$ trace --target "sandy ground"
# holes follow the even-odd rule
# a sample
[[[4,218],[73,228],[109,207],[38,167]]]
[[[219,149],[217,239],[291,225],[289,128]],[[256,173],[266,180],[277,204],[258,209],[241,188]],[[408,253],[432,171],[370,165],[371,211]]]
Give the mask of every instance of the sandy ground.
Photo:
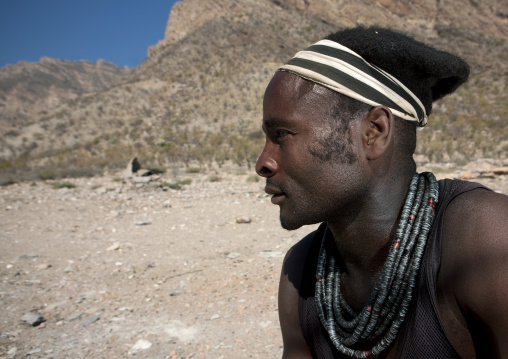
[[[264,182],[248,182],[250,171],[231,168],[220,171],[221,181],[210,182],[210,173],[189,174],[181,170],[177,178],[193,180],[181,190],[163,189],[155,182],[144,184],[118,180],[120,175],[68,180],[77,187],[56,189],[52,186],[61,181],[16,184],[0,188],[0,358],[125,358],[280,358],[282,345],[277,309],[277,285],[283,256],[290,246],[317,226],[310,226],[291,232],[281,229],[278,220],[278,209],[263,192]],[[508,178],[503,176],[481,181],[494,189],[508,194]],[[33,327],[21,319],[28,312],[38,313],[46,321]],[[169,182],[174,174],[165,174],[162,180]]]

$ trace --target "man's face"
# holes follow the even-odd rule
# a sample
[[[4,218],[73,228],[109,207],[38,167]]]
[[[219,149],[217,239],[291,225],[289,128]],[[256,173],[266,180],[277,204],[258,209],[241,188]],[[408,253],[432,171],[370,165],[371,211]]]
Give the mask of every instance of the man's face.
[[[334,130],[333,118],[335,99],[332,92],[326,88],[286,72],[277,72],[265,92],[263,107],[263,129],[266,135],[265,147],[256,164],[256,172],[267,179],[266,192],[273,195],[271,202],[280,206],[281,225],[288,230],[297,229],[303,225],[335,220],[339,217],[352,216],[356,213],[354,207],[358,205],[355,201],[361,193],[362,179],[359,162],[350,158],[356,158],[355,148],[360,139],[357,122],[353,121],[350,129],[340,138],[331,135]],[[327,150],[326,146],[334,146],[349,150],[349,155],[322,156]]]

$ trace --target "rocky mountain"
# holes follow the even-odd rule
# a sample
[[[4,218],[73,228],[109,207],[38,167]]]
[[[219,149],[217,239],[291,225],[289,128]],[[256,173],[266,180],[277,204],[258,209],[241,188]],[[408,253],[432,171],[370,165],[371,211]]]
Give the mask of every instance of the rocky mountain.
[[[7,65],[0,69],[0,130],[8,131],[10,127],[24,126],[30,123],[41,111],[45,112],[61,103],[75,98],[86,93],[106,90],[118,83],[120,79],[132,70],[127,68],[121,68],[105,60],[100,60],[95,63],[88,61],[78,61],[60,60],[43,56],[39,62],[33,62],[21,61],[17,64]]]
[[[506,82],[508,75],[508,6],[505,0],[354,0],[183,0],[175,4],[171,12],[163,40],[149,48],[146,60],[133,70],[117,69],[112,65],[86,84],[101,84],[93,88],[84,86],[73,88],[59,76],[56,87],[64,96],[44,95],[32,101],[28,95],[30,87],[22,76],[18,82],[6,81],[0,75],[0,89],[17,86],[20,90],[0,93],[3,105],[0,128],[11,128],[0,137],[0,166],[11,171],[42,166],[46,168],[98,168],[125,164],[130,156],[137,155],[145,161],[164,165],[176,161],[222,162],[229,159],[237,162],[252,163],[259,152],[263,141],[260,131],[261,105],[264,88],[278,66],[289,59],[295,52],[341,27],[360,25],[390,26],[410,34],[439,48],[458,53],[471,64],[473,70],[470,82],[454,95],[437,103],[428,127],[420,133],[418,153],[421,161],[463,161],[486,156],[496,158],[505,157],[508,150],[508,129],[503,121],[508,115],[506,99]],[[23,105],[5,117],[3,108],[11,108],[27,99],[37,104],[35,111]],[[49,72],[41,71],[41,76],[32,78],[43,86]],[[12,74],[18,65],[9,65]]]

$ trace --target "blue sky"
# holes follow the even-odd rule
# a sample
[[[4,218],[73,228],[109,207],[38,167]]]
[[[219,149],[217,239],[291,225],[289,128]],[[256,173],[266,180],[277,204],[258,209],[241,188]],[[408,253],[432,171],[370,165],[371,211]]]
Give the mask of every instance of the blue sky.
[[[101,58],[122,66],[136,66],[147,57],[147,48],[163,38],[170,10],[177,0],[0,0],[0,67],[10,63],[16,63],[20,60],[37,61],[43,56],[72,60],[85,60],[96,61]]]

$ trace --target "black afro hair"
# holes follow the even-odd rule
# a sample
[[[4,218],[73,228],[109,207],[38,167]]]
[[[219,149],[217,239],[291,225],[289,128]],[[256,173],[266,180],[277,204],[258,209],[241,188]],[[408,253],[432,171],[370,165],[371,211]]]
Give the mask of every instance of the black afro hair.
[[[337,42],[349,48],[360,55],[367,61],[384,70],[399,80],[407,87],[422,101],[429,115],[432,108],[432,102],[441,98],[453,92],[468,79],[470,69],[469,65],[459,57],[444,51],[437,50],[406,35],[392,30],[380,27],[357,27],[355,28],[345,29],[329,35],[326,39]]]

